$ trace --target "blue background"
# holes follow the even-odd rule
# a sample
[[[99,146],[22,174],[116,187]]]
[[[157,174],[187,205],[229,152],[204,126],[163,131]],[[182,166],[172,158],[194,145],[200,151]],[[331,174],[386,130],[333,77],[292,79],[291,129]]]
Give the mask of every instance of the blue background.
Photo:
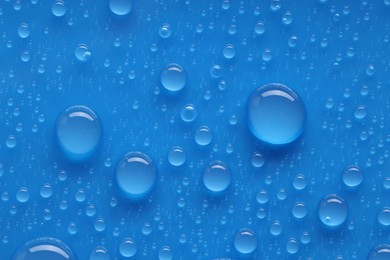
[[[343,259],[365,259],[373,246],[390,242],[389,228],[378,224],[377,215],[382,206],[390,206],[389,191],[383,183],[389,177],[390,45],[390,6],[382,1],[280,1],[281,8],[273,12],[270,1],[227,1],[229,8],[223,9],[223,1],[133,1],[132,12],[120,18],[110,11],[107,1],[66,1],[67,11],[64,17],[55,17],[51,12],[52,1],[0,1],[0,173],[0,250],[2,259],[8,259],[15,250],[28,241],[41,236],[55,237],[65,242],[80,259],[88,259],[90,253],[96,246],[105,246],[112,259],[120,259],[119,244],[126,237],[133,238],[137,246],[136,259],[156,259],[162,246],[170,246],[175,259],[245,258],[233,246],[234,235],[240,228],[249,228],[257,234],[257,249],[247,259]],[[269,82],[279,82],[292,88],[301,96],[307,111],[306,129],[295,143],[282,147],[265,146],[251,134],[246,124],[246,103],[253,90]],[[85,105],[94,110],[101,120],[104,132],[101,146],[94,157],[83,163],[74,163],[65,157],[55,141],[55,121],[59,114],[71,105]],[[151,195],[143,201],[135,203],[122,195],[115,181],[115,164],[129,151],[140,151],[150,156],[157,166],[158,179]],[[222,160],[229,165],[232,175],[232,184],[224,196],[213,196],[206,191],[201,182],[202,170],[211,160]],[[346,200],[349,210],[346,224],[331,230],[320,223],[317,210],[321,197],[334,192]],[[187,72],[187,83],[183,91],[175,95],[168,94],[160,85],[160,71],[171,62],[180,64]],[[359,165],[364,175],[364,181],[357,190],[346,189],[341,177],[345,168],[353,164]],[[183,166],[173,167],[166,158],[170,148],[178,145],[186,151],[187,159]],[[201,124],[212,129],[213,139],[210,145],[201,148],[194,140],[194,133]],[[180,117],[180,110],[188,103],[195,105],[199,114],[193,123],[184,123]],[[93,55],[86,63],[75,59],[74,50],[80,42],[88,45]],[[299,221],[292,216],[291,209],[296,201],[304,201],[309,213]],[[303,174],[308,182],[306,188],[298,191],[291,185],[297,174]],[[265,165],[257,169],[250,164],[253,152],[263,153]],[[16,200],[16,192],[22,187],[28,187],[30,197],[29,202],[21,203]],[[39,190],[44,183],[50,183],[54,194],[49,199],[41,198]],[[226,44],[234,44],[236,55],[232,60],[224,58],[222,51]],[[290,237],[298,241],[299,251],[290,255],[285,248]],[[16,32],[20,23],[27,23],[31,34],[23,40]],[[261,206],[255,199],[260,189],[266,189],[270,201]],[[164,22],[169,23],[172,33],[168,39],[160,38],[159,29]],[[270,228],[275,219],[282,223],[282,233],[278,236],[270,235]],[[360,104],[365,107],[367,114],[361,121],[354,118],[354,111]],[[210,69],[215,63],[221,66],[223,74],[217,79],[210,76]],[[94,223],[99,217],[104,219],[107,228],[102,232],[94,230]],[[261,35],[254,33],[257,21],[264,21],[266,31]],[[288,10],[293,14],[293,21],[290,25],[283,24],[282,17]],[[84,212],[91,203],[97,208],[96,216],[88,217]],[[5,141],[12,134],[18,141],[14,148],[7,147]],[[87,194],[84,202],[77,202],[74,195],[81,189]],[[76,223],[78,231],[74,236],[68,233],[67,227],[70,222]],[[152,233],[146,236],[140,231],[147,222],[152,226]],[[271,50],[272,60],[264,61],[261,55],[265,49]],[[310,235],[310,243],[304,244],[299,240],[305,231]],[[263,208],[267,214],[263,220],[257,217],[258,208]],[[296,47],[288,46],[290,36],[298,37]],[[30,54],[30,60],[24,63],[20,57],[25,50]],[[375,69],[374,75],[367,75],[366,70],[371,63]],[[280,200],[277,195],[283,188],[287,195],[286,199]],[[44,209],[50,210],[51,220],[44,220]],[[226,90],[219,90],[218,85],[221,80],[226,81]],[[67,180],[59,180],[60,171],[66,171]],[[228,123],[232,116],[237,116],[237,124]],[[231,26],[236,26],[236,34],[228,33]],[[59,209],[64,200],[68,205],[67,209]],[[181,199],[186,204],[182,207],[177,206]],[[203,32],[196,32],[200,24]]]

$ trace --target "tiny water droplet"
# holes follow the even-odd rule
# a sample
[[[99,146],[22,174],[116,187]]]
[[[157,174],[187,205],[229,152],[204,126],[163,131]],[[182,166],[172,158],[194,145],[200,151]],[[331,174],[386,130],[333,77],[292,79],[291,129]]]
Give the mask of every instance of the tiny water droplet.
[[[160,80],[163,87],[167,90],[172,93],[179,91],[185,87],[187,80],[187,75],[183,67],[178,64],[172,63],[167,65],[162,69],[160,76]]]
[[[249,254],[255,251],[257,247],[257,238],[255,232],[247,228],[244,228],[239,230],[236,234],[234,238],[234,246],[236,250],[240,253],[245,254]]]

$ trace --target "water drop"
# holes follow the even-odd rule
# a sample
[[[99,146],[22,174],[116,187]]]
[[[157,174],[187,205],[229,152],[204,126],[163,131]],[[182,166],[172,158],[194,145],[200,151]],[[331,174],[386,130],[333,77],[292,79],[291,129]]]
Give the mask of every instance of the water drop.
[[[366,70],[366,72],[367,76],[371,76],[375,74],[375,69],[374,65],[371,64],[367,65]]]
[[[348,216],[348,207],[346,202],[340,197],[334,194],[330,194],[322,198],[319,203],[318,210],[318,214],[319,218],[323,224],[329,227],[337,227],[343,224],[346,220]]]
[[[367,112],[364,106],[359,106],[355,109],[354,114],[355,118],[359,120],[361,120],[365,118],[367,114]]]
[[[91,58],[92,54],[89,48],[86,44],[81,43],[79,44],[78,44],[74,51],[75,56],[78,60],[83,62],[87,61]]]
[[[17,144],[17,140],[15,136],[11,135],[9,135],[6,140],[5,143],[8,148],[14,148]]]
[[[234,47],[234,45],[232,44],[228,44],[224,47],[223,52],[223,56],[227,59],[231,59],[235,57],[236,53]]]
[[[119,249],[120,254],[124,257],[131,257],[135,255],[137,251],[137,248],[135,243],[133,239],[129,238],[124,238],[120,244]]]
[[[255,233],[251,230],[247,228],[244,228],[239,230],[236,234],[234,238],[234,246],[237,251],[243,254],[249,254],[255,251],[257,247],[257,238]]]
[[[72,106],[67,109],[58,117],[56,125],[56,134],[59,145],[63,151],[69,158],[77,161],[80,160],[84,160],[90,158],[96,151],[100,143],[102,135],[102,127],[99,119],[95,113],[90,108],[83,106]]]
[[[213,161],[206,166],[203,172],[203,176],[202,180],[205,187],[210,191],[214,193],[219,193],[224,191],[229,187],[231,180],[231,175],[230,170],[226,164],[224,162],[220,161]]]
[[[282,226],[280,222],[281,221],[275,220],[271,225],[270,229],[270,233],[274,236],[279,236],[282,232]]]
[[[17,30],[18,34],[21,38],[27,38],[30,34],[30,30],[28,24],[24,23],[21,23],[18,28]]]
[[[377,218],[379,223],[384,226],[390,226],[390,207],[385,207],[381,208],[378,214]]]
[[[354,188],[358,186],[362,183],[363,179],[363,175],[362,172],[358,166],[352,165],[350,166],[344,170],[342,177],[343,182],[347,187]]]
[[[183,67],[178,64],[172,63],[167,65],[162,69],[160,76],[160,79],[161,83],[164,88],[172,93],[179,91],[185,87],[187,80],[187,75]]]
[[[300,174],[296,175],[293,181],[293,187],[297,190],[301,190],[305,189],[305,188],[307,184],[307,182],[304,175]]]
[[[159,33],[160,37],[165,38],[169,38],[171,36],[171,32],[170,25],[166,23],[164,23],[159,29]]]
[[[222,69],[220,65],[216,64],[215,64],[211,67],[210,71],[210,75],[214,78],[218,78],[221,77],[222,73]]]
[[[64,1],[62,0],[56,0],[52,6],[52,8],[51,10],[53,15],[59,17],[64,16],[66,13],[67,9]]]
[[[185,122],[191,122],[195,120],[197,116],[197,111],[194,105],[190,104],[186,104],[181,110],[180,115],[181,119]]]
[[[171,248],[168,246],[163,246],[159,251],[158,255],[159,259],[160,260],[169,260],[173,259],[173,254]]]
[[[106,228],[106,224],[103,218],[99,218],[95,221],[94,226],[95,230],[99,232],[101,232],[105,230]]]
[[[295,218],[299,219],[304,218],[307,214],[307,209],[304,202],[296,202],[293,207],[292,209],[292,213]]]
[[[263,61],[267,62],[271,60],[272,58],[272,53],[270,49],[264,49],[262,53],[262,57]]]
[[[279,145],[290,143],[297,139],[302,133],[305,125],[306,113],[304,105],[302,101],[296,93],[285,85],[277,83],[270,83],[259,88],[253,92],[248,101],[247,111],[248,115],[248,125],[252,133],[259,139],[267,143]]]
[[[263,34],[265,31],[265,25],[263,21],[258,21],[255,26],[254,29],[255,33],[259,35]]]
[[[269,201],[269,197],[267,191],[263,189],[259,191],[256,196],[256,199],[258,203],[263,204],[267,203]]]
[[[106,248],[100,246],[98,247],[97,247],[90,253],[89,260],[110,260],[110,256]]]
[[[53,192],[53,190],[50,184],[48,183],[47,183],[43,185],[40,190],[40,194],[42,198],[48,198],[52,196]]]
[[[180,166],[184,164],[186,160],[186,155],[183,148],[179,146],[175,146],[170,149],[168,156],[168,160],[171,165],[176,166]]]
[[[389,260],[390,258],[390,245],[388,244],[381,244],[372,249],[369,254],[368,259],[369,260]]]
[[[109,8],[114,14],[119,15],[121,16],[126,15],[132,10],[132,0],[109,0]]]
[[[13,256],[12,260],[39,260],[43,259],[58,260],[65,260],[76,259],[75,255],[73,254],[71,250],[66,244],[59,240],[54,238],[46,237],[41,237],[43,238],[38,238],[30,241],[16,251]]]
[[[253,167],[259,168],[263,166],[265,162],[264,156],[260,153],[257,152],[253,153],[253,154],[251,158],[251,163]]]
[[[70,222],[67,227],[68,233],[72,235],[73,235],[77,234],[78,230],[77,226],[74,222]]]
[[[25,187],[23,187],[19,189],[16,194],[16,198],[19,202],[24,203],[28,201],[30,197],[30,195],[28,189]]]
[[[146,196],[152,189],[155,183],[157,177],[157,173],[154,164],[150,158],[146,155],[140,152],[130,152],[123,156],[123,158],[119,162],[116,169],[116,180],[120,188],[128,197],[133,198],[141,198]]]
[[[212,133],[210,129],[206,126],[202,126],[198,128],[195,133],[194,138],[197,144],[204,146],[209,145],[212,141]]]
[[[297,253],[299,248],[298,245],[298,241],[296,239],[292,238],[290,238],[286,245],[286,249],[288,253],[292,254],[296,254]]]
[[[293,16],[291,12],[289,11],[287,11],[282,17],[282,22],[284,25],[288,25],[292,23],[293,21]]]

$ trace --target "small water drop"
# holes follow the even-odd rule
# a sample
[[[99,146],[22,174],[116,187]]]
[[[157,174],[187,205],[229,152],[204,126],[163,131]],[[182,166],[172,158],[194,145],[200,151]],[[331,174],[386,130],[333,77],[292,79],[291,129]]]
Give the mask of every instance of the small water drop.
[[[293,207],[292,209],[292,213],[295,218],[299,219],[304,218],[307,214],[307,210],[306,206],[304,202],[296,202]]]
[[[8,148],[14,148],[17,144],[17,140],[15,136],[13,135],[9,135],[6,139],[5,143]]]
[[[279,145],[280,144],[287,144],[292,142],[298,138],[302,133],[304,129],[306,118],[306,113],[304,105],[302,101],[296,93],[285,85],[277,83],[272,83],[262,86],[253,92],[248,101],[247,111],[248,115],[248,125],[252,133],[259,139],[267,143]]]
[[[159,29],[159,34],[161,38],[168,38],[170,37],[172,32],[171,31],[170,25],[166,23],[164,23],[164,25],[163,23]]]
[[[234,246],[237,251],[242,254],[249,254],[255,251],[257,247],[257,238],[255,232],[247,228],[244,228],[239,230],[236,234],[234,238]]]
[[[53,192],[53,190],[50,184],[49,183],[45,183],[44,186],[43,184],[40,190],[40,194],[42,198],[50,198],[52,196]]]
[[[358,166],[352,165],[351,165],[344,170],[342,177],[343,182],[347,187],[351,188],[355,188],[361,184],[363,180],[363,176],[362,172]]]
[[[168,160],[171,165],[176,166],[180,166],[184,164],[186,160],[186,155],[183,148],[179,146],[175,146],[170,149],[168,156]]]
[[[46,259],[65,260],[76,259],[75,255],[73,254],[71,250],[66,244],[59,240],[54,238],[46,237],[42,237],[29,241],[15,252],[12,258],[14,260],[19,260],[23,259],[25,260]]]
[[[322,198],[319,203],[318,210],[318,216],[322,223],[328,227],[337,227],[343,224],[346,220],[348,216],[348,208],[347,204],[344,199],[335,194],[331,194]]]
[[[89,257],[89,260],[110,260],[110,256],[106,248],[104,247],[99,246],[92,250]]]
[[[116,169],[116,180],[120,188],[128,197],[137,199],[145,197],[151,191],[154,186],[157,177],[157,173],[154,164],[150,158],[146,155],[140,152],[130,152],[125,154],[119,162]]]
[[[390,207],[385,207],[381,208],[378,214],[377,219],[380,224],[384,226],[390,226]]]
[[[256,34],[260,35],[264,33],[265,31],[265,25],[263,21],[258,21],[255,25],[254,30]]]
[[[25,38],[29,37],[30,33],[30,30],[28,24],[24,23],[21,23],[18,28],[17,31],[20,38]]]
[[[61,17],[65,15],[67,10],[65,3],[63,0],[56,0],[53,4],[51,10],[53,15],[57,17]]]
[[[289,254],[295,254],[297,253],[299,248],[298,243],[298,241],[294,238],[290,238],[287,243],[286,245],[286,249]]]
[[[205,187],[210,191],[214,193],[220,193],[226,190],[229,186],[231,182],[231,175],[230,170],[226,164],[224,162],[220,161],[213,161],[207,165],[203,172],[203,175],[202,180]]]
[[[172,93],[182,90],[186,84],[187,80],[187,75],[183,67],[178,64],[172,63],[167,65],[162,69],[160,76],[160,80],[163,87],[167,90]]]
[[[223,55],[226,59],[230,59],[234,58],[236,54],[235,49],[233,44],[229,44],[225,45],[225,46],[223,50]]]
[[[120,244],[119,249],[120,254],[124,257],[132,257],[136,254],[137,250],[137,247],[133,239],[129,238],[124,238]]]
[[[263,166],[265,162],[264,156],[260,153],[259,152],[255,152],[255,154],[254,152],[251,158],[251,163],[253,167],[259,168]]]
[[[355,109],[354,114],[355,118],[359,120],[361,120],[365,118],[367,114],[366,108],[363,106],[359,106]]]
[[[194,138],[197,144],[204,146],[208,145],[212,142],[213,136],[212,138],[212,133],[209,127],[205,126],[202,126],[198,128],[195,133]]]
[[[181,110],[180,115],[181,119],[185,122],[192,122],[196,119],[197,115],[197,110],[195,106],[191,104],[186,104]]]
[[[129,14],[131,12],[132,8],[133,1],[131,0],[109,0],[109,9],[115,14],[121,16]]]
[[[100,143],[102,135],[102,127],[99,119],[95,113],[90,108],[83,106],[72,106],[67,109],[58,117],[56,125],[56,133],[59,146],[68,157],[76,161],[88,159],[95,153]]]
[[[81,43],[77,45],[74,51],[75,56],[78,60],[83,62],[87,61],[91,58],[92,54],[91,50],[89,48],[86,44]]]
[[[16,196],[16,198],[19,202],[24,203],[29,201],[30,195],[28,189],[26,187],[22,187],[17,191]]]
[[[159,259],[160,260],[169,260],[173,259],[173,254],[171,248],[168,246],[163,246],[159,251],[158,255]]]

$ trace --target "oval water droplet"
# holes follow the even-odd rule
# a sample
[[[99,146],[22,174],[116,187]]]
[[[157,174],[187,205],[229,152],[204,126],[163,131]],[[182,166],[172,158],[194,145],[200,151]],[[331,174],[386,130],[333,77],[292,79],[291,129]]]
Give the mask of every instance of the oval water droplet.
[[[187,80],[187,76],[186,72],[182,66],[178,64],[172,63],[167,65],[162,69],[160,76],[160,80],[163,87],[170,92],[173,93],[177,92],[181,90],[185,87]]]
[[[255,232],[247,228],[244,228],[239,230],[236,234],[234,238],[234,246],[236,250],[242,254],[249,254],[255,251],[257,247],[257,238]]]
[[[224,162],[220,161],[214,161],[207,165],[203,172],[203,175],[202,180],[205,187],[210,191],[214,193],[220,193],[224,191],[229,187],[231,180],[231,175],[230,170],[226,164]]]
[[[381,244],[372,249],[370,253],[369,252],[368,260],[389,260],[390,258],[390,245],[388,244]]]
[[[18,32],[19,37],[22,38],[27,38],[30,34],[30,30],[28,24],[24,23],[21,23],[18,28],[17,30]]]
[[[38,238],[30,241],[20,248],[15,252],[12,258],[14,260],[40,260],[44,259],[57,260],[72,260],[76,259],[76,257],[71,250],[66,244],[59,240],[54,238],[46,237],[41,237],[43,238]]]
[[[270,83],[259,88],[253,92],[248,101],[247,111],[248,115],[248,126],[255,137],[267,143],[277,145],[290,143],[297,139],[302,133],[304,129],[306,118],[306,113],[304,105],[302,101],[296,93],[285,85],[277,83]]]
[[[140,152],[130,152],[123,156],[123,158],[119,162],[116,169],[116,180],[120,188],[128,197],[137,199],[145,197],[152,189],[155,183],[157,177],[157,173],[154,164],[150,158],[146,155]]]
[[[159,29],[159,34],[161,38],[169,38],[171,35],[171,29],[169,24],[165,23],[164,24],[163,23]]]
[[[169,260],[173,259],[173,254],[171,248],[168,246],[163,246],[159,251],[158,255],[159,259],[160,260]]]
[[[52,6],[52,8],[51,10],[53,15],[59,17],[64,16],[66,13],[67,9],[64,1],[62,0],[56,0]]]
[[[378,214],[377,219],[380,224],[384,226],[390,226],[390,207],[385,207],[381,208]]]
[[[131,12],[132,8],[132,0],[109,0],[109,9],[115,14],[121,16],[126,15]]]
[[[170,149],[168,156],[168,160],[171,165],[176,166],[180,166],[184,164],[186,160],[186,155],[183,148],[179,146],[175,146]]]
[[[59,146],[68,157],[76,161],[88,159],[95,153],[101,141],[102,133],[102,127],[99,119],[95,113],[89,108],[85,106],[72,106],[67,109],[58,117],[56,125],[56,134]]]
[[[319,203],[318,210],[318,216],[322,223],[328,227],[337,227],[343,224],[346,220],[348,216],[348,208],[347,204],[344,199],[335,194],[331,194],[322,198]]]
[[[235,49],[233,44],[228,44],[224,47],[223,51],[223,55],[226,59],[230,59],[234,58],[236,54]]]
[[[205,126],[200,126],[196,131],[194,137],[196,143],[202,146],[204,146],[209,145],[212,141],[212,133],[209,127]]]
[[[87,61],[91,58],[92,54],[90,49],[89,48],[86,44],[81,43],[77,45],[74,52],[75,56],[78,60],[83,62]]]
[[[17,191],[16,196],[16,198],[19,202],[24,203],[28,201],[29,201],[30,195],[28,189],[26,187],[22,187]]]
[[[120,244],[119,249],[120,254],[124,257],[131,257],[135,255],[137,251],[137,247],[133,239],[129,238],[124,238]]]
[[[194,105],[190,104],[187,104],[187,105],[183,107],[180,113],[180,116],[183,121],[187,122],[191,122],[195,120],[197,116],[197,110]]]
[[[110,260],[110,256],[106,248],[99,246],[100,247],[96,247],[90,254],[89,260]]]
[[[363,176],[362,172],[358,166],[352,165],[345,169],[342,176],[343,183],[348,187],[351,188],[355,188],[359,186],[363,181]]]

